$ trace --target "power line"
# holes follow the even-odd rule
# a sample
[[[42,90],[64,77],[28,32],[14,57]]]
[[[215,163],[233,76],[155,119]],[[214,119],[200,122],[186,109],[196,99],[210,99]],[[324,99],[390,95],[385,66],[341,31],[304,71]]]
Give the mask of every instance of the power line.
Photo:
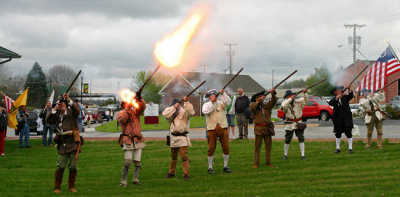
[[[353,29],[353,36],[351,42],[352,40],[353,48],[353,77],[356,76],[356,50],[357,52],[356,44],[361,44],[361,38],[359,35],[357,38],[356,30],[357,28],[361,29],[361,28],[366,26],[367,25],[350,24],[346,24],[344,25],[346,29]],[[349,37],[349,44],[350,42],[350,38],[352,37]]]

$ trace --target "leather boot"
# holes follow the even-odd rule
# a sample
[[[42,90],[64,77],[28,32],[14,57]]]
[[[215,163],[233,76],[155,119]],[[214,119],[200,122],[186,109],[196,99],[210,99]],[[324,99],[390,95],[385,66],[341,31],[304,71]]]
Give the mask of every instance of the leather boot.
[[[63,171],[59,170],[56,170],[55,173],[55,180],[54,193],[58,193],[62,192],[60,191],[60,187],[62,182],[63,176]]]
[[[364,147],[367,149],[371,147],[372,137],[369,137],[368,135],[367,140],[367,145]]]
[[[186,180],[188,180],[190,176],[189,170],[190,166],[189,164],[189,160],[185,160],[187,161],[183,161],[182,163],[184,174],[185,181]]]
[[[77,169],[70,169],[69,172],[69,180],[68,182],[69,186],[69,190],[72,192],[78,192],[75,188],[75,181],[77,174]]]
[[[138,185],[140,185],[140,182],[138,178],[139,178],[139,172],[141,168],[141,162],[139,161],[134,161],[135,165],[133,177],[133,184]]]
[[[379,135],[378,133],[377,138],[378,148],[381,149],[383,148],[382,143],[382,135]]]
[[[127,179],[129,168],[132,162],[132,160],[125,160],[124,163],[122,170],[121,177],[120,185],[123,187],[127,187]]]

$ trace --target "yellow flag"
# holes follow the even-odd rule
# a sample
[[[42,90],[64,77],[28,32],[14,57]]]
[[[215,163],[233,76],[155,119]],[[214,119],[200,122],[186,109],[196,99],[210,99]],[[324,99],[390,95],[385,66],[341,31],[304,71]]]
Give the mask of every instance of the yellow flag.
[[[9,113],[9,115],[8,126],[12,128],[17,129],[18,122],[16,117],[18,112],[19,107],[23,105],[25,105],[26,107],[27,102],[28,88],[16,99]]]

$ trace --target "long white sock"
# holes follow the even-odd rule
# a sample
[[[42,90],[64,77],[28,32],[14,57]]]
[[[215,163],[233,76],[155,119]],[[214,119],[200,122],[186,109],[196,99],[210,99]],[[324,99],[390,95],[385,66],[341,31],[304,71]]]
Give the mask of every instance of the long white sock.
[[[290,144],[286,144],[285,142],[284,147],[284,155],[286,155],[287,156]]]
[[[349,149],[352,149],[352,138],[348,138]]]
[[[301,152],[301,156],[305,156],[305,146],[304,142],[300,143],[299,144]]]
[[[227,167],[228,166],[229,156],[230,155],[227,155],[223,154],[224,163],[224,167]]]
[[[336,149],[340,149],[340,144],[341,138],[336,138]]]
[[[209,168],[213,168],[213,156],[208,156],[208,160]]]

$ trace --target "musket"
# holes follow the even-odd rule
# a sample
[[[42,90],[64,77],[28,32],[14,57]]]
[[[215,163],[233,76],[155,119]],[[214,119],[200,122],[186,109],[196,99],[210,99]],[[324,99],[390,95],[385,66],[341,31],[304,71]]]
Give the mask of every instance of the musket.
[[[398,78],[396,79],[382,87],[382,88],[379,89],[374,91],[374,93],[375,93],[383,89],[396,82],[399,80],[400,80],[400,78]]]
[[[69,86],[66,92],[64,93],[68,93],[71,89],[75,82],[78,78],[81,73],[81,70],[80,70],[73,80],[71,84]]]
[[[327,80],[328,79],[323,79],[311,85],[306,88],[305,89],[309,89]],[[297,92],[295,95],[296,96],[301,93],[304,92],[304,89],[302,90]]]
[[[272,88],[275,89],[278,87],[284,82],[297,72],[299,70],[296,70],[293,72],[279,83]],[[265,93],[264,96],[267,96],[270,92],[269,91]]]
[[[136,95],[141,95],[141,91],[142,92],[144,88],[156,72],[161,66],[161,64],[159,64],[147,79],[141,87],[136,93]]]
[[[240,73],[241,71],[242,73],[243,68],[242,68],[235,74],[236,75],[229,80],[231,81],[227,81],[229,82],[222,88],[222,90],[226,90],[225,89]],[[216,96],[217,97],[218,97],[220,93],[218,92]]]
[[[185,96],[188,97],[192,94],[198,89],[205,83],[206,83],[206,80],[205,80],[200,84],[188,94]],[[173,115],[170,122],[172,123],[176,117],[178,113],[178,110],[176,110]],[[178,103],[180,103],[184,100],[182,98]]]
[[[355,82],[358,77],[368,68],[368,64],[354,79],[350,82],[348,86],[352,86],[350,85]],[[341,92],[343,93],[349,88],[347,87]]]

